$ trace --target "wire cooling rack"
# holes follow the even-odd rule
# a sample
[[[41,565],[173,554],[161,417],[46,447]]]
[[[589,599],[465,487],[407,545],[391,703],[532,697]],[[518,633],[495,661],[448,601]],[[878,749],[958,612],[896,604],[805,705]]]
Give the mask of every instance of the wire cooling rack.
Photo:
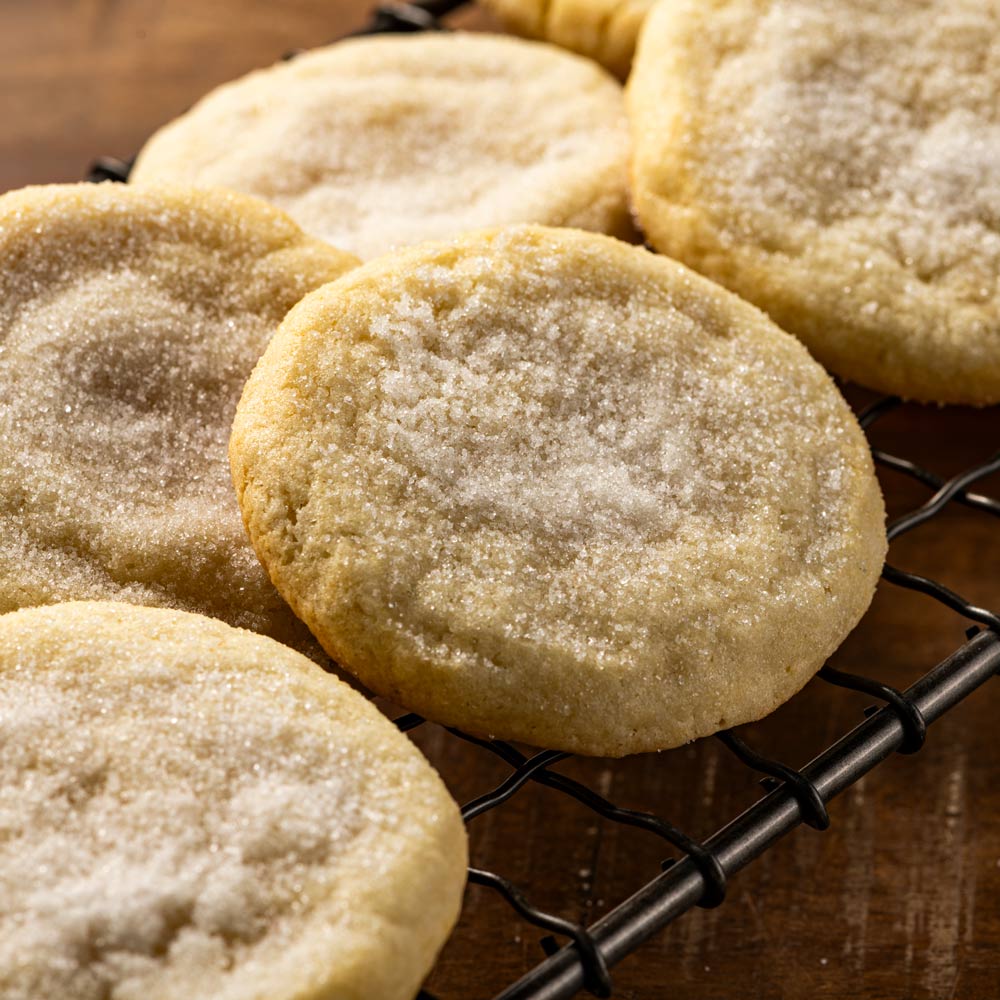
[[[526,891],[496,872],[476,867],[469,869],[469,884],[496,891],[522,919],[545,933],[539,944],[547,957],[493,1000],[563,1000],[584,991],[601,998],[614,995],[610,969],[670,923],[694,907],[712,908],[724,903],[730,879],[789,832],[803,824],[822,831],[831,825],[826,804],[894,753],[915,754],[925,743],[928,726],[1000,672],[1000,614],[974,605],[940,583],[886,563],[881,578],[889,584],[926,594],[968,621],[967,643],[903,691],[871,678],[824,666],[817,676],[828,685],[864,693],[882,703],[865,710],[865,719],[799,770],[768,757],[730,729],[713,737],[746,766],[760,775],[765,795],[705,840],[696,839],[657,814],[620,807],[590,787],[552,769],[571,755],[551,750],[528,754],[506,742],[476,738],[453,728],[446,731],[455,739],[482,748],[511,769],[503,781],[465,804],[461,812],[466,822],[501,806],[531,782],[574,799],[607,821],[641,829],[660,838],[674,853],[645,885],[588,927],[533,906]],[[1000,500],[973,492],[974,483],[1000,471],[1000,450],[947,480],[911,460],[880,449],[876,443],[879,422],[904,404],[889,396],[869,406],[859,416],[878,466],[914,479],[931,493],[924,503],[889,523],[890,543],[940,516],[951,505],[960,504],[992,517],[1000,517]],[[439,19],[468,0],[423,0],[377,7],[368,25],[353,34],[446,30]],[[89,181],[127,181],[133,161],[104,157],[92,164]],[[402,732],[416,730],[425,720],[414,713],[395,719]],[[440,1000],[425,990],[417,1000]]]

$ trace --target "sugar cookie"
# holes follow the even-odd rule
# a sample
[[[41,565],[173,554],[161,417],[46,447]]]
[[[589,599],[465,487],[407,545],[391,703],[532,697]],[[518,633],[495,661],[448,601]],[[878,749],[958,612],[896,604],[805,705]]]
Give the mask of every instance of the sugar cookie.
[[[82,184],[30,188],[0,197],[0,478],[0,611],[78,598],[109,598],[203,612],[306,648],[311,638],[270,584],[245,537],[228,473],[226,448],[232,416],[246,378],[284,313],[303,295],[356,263],[353,258],[305,236],[285,215],[255,199],[226,192]]]
[[[601,235],[526,226],[411,248],[370,263],[307,297],[288,316],[255,370],[238,407],[230,448],[233,473],[251,540],[279,589],[332,656],[371,688],[431,718],[478,733],[583,753],[615,755],[667,747],[765,714],[800,688],[848,633],[870,602],[885,550],[884,511],[866,441],[842,397],[804,348],[750,305],[670,260]]]
[[[594,64],[546,44],[497,36],[457,33],[356,38],[308,53],[222,86],[152,137],[139,156],[131,179],[221,185],[264,197],[288,212],[306,231],[367,258],[399,246],[489,225],[526,222],[576,226],[623,235],[631,231],[626,196],[628,141],[621,87]]]
[[[644,26],[628,95],[634,142],[633,185],[637,216],[652,244],[728,286],[763,308],[832,371],[879,390],[926,401],[986,404],[1000,401],[1000,5],[996,0],[847,0],[672,0],[657,6]]]
[[[638,33],[644,19],[655,0],[484,0],[484,5],[499,18],[508,29],[531,38],[544,39],[595,60],[621,79],[628,77]]]
[[[196,615],[108,602],[79,602],[0,615],[0,993],[5,999],[142,1000],[313,1000],[362,997],[411,1000],[456,918],[465,878],[465,835],[459,812],[436,774],[412,744],[364,698],[300,655],[268,639]]]

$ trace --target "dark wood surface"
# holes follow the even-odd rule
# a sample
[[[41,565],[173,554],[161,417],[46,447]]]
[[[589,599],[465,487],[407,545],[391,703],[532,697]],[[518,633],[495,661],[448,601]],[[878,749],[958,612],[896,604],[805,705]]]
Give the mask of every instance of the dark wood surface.
[[[733,880],[729,900],[718,910],[692,912],[614,970],[618,997],[634,1000],[732,1000],[736,998],[799,1000],[993,998],[1000,994],[1000,743],[997,738],[1000,680],[978,693],[932,728],[926,748],[915,758],[893,758],[833,803],[828,833],[800,829]],[[95,153],[130,155],[153,129],[184,109],[211,86],[278,57],[286,50],[327,41],[363,24],[366,6],[354,0],[183,2],[179,0],[40,0],[0,2],[0,191],[26,184],[79,179]],[[473,861],[514,879],[536,904],[578,920],[593,919],[655,874],[664,851],[651,836],[604,822],[556,793],[528,787],[501,809],[472,821]],[[657,811],[697,836],[707,836],[760,795],[755,779],[712,739],[677,750],[615,762],[574,760],[560,767],[623,805]],[[882,586],[871,611],[835,657],[834,664],[904,686],[954,649],[963,639],[964,622],[926,598]],[[428,986],[445,1000],[490,997],[540,959],[539,934],[484,888],[467,892],[465,913]],[[958,507],[893,547],[895,564],[933,575],[982,605],[1000,609],[1000,526],[985,515]],[[922,460],[938,473],[950,474],[1000,448],[1000,412],[925,408],[896,414],[877,432],[880,445]],[[815,682],[766,721],[743,729],[744,737],[788,763],[800,765],[857,722],[868,699]],[[417,738],[463,801],[500,780],[505,770],[482,752],[427,726]],[[926,490],[890,472],[882,478],[891,511],[898,512],[925,499]],[[486,20],[474,12],[463,19],[476,27]],[[982,489],[1000,495],[996,477]]]

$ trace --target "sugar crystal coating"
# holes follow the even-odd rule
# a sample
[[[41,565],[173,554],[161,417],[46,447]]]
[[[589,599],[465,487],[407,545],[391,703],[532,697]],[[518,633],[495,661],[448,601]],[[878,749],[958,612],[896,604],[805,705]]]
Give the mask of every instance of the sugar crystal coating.
[[[638,218],[655,246],[706,273],[764,308],[831,369],[878,389],[943,402],[1000,402],[1000,18],[997,0],[929,0],[919,3],[866,0],[678,0],[659,6],[644,26],[628,97],[634,144],[633,183]]]
[[[306,231],[367,258],[396,247],[488,225],[530,221],[622,233],[631,232],[626,204],[625,173],[628,143],[621,87],[595,65],[550,46],[497,36],[457,33],[353,39],[322,48],[227,84],[208,95],[188,113],[159,131],[142,150],[131,179],[221,185],[263,197],[287,211]]]
[[[254,372],[238,409],[231,446],[234,475],[250,537],[281,591],[333,656],[375,690],[433,718],[473,731],[584,752],[617,754],[668,746],[762,714],[799,688],[852,627],[871,598],[885,546],[881,500],[864,439],[841,396],[803,348],[750,306],[672,262],[601,236],[517,226],[407,250],[366,266],[308,297],[290,314]]]
[[[354,261],[348,256],[309,239],[281,214],[245,196],[171,189],[134,190],[118,185],[79,185],[29,189],[0,198],[0,249],[6,265],[0,275],[0,611],[80,597],[108,598],[201,611],[302,645],[309,639],[271,586],[245,538],[224,460],[230,423],[244,382],[284,312],[309,290],[337,276]]]
[[[349,994],[366,963],[377,996],[409,1000],[456,914],[464,876],[464,836],[458,812],[435,774],[411,744],[357,694],[300,656],[274,642],[194,615],[98,602],[61,605],[0,616],[0,978],[0,993],[8,1000],[63,996],[79,1000],[209,997],[276,1000]],[[371,966],[387,957],[402,967],[381,979]]]

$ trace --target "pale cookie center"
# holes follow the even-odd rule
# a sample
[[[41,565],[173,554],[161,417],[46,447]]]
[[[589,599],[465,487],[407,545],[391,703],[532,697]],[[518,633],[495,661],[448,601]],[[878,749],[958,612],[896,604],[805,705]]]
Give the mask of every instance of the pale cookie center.
[[[211,304],[204,308],[178,299],[152,275],[121,269],[91,274],[23,306],[5,334],[0,376],[5,385],[7,415],[31,460],[25,464],[38,487],[58,490],[67,501],[79,493],[82,480],[86,480],[86,503],[124,516],[132,506],[157,506],[174,497],[202,495],[216,503],[227,489],[225,451],[229,424],[244,379],[266,339],[266,324],[256,317],[213,315]]]
[[[706,116],[695,141],[711,187],[735,215],[733,236],[756,231],[757,221],[771,210],[805,223],[831,228],[914,271],[922,281],[954,283],[968,301],[982,302],[995,295],[1000,256],[1000,124],[996,94],[1000,81],[1000,62],[988,52],[1000,26],[982,4],[970,15],[938,3],[935,12],[901,12],[895,19],[876,6],[868,14],[853,8],[847,18],[839,5],[774,2],[757,26],[745,50],[728,57],[715,73],[704,102]]]
[[[189,602],[198,591],[228,615],[245,606],[244,597],[266,593],[264,576],[246,542],[228,472],[226,450],[230,424],[243,383],[271,332],[265,320],[227,304],[223,296],[198,304],[172,293],[162,274],[119,269],[92,272],[27,301],[10,318],[0,350],[0,421],[4,431],[0,445],[0,524],[6,524],[1,546],[10,561],[26,563],[20,578],[7,586],[25,586],[25,595],[4,593],[0,600],[36,603],[64,592],[104,595],[137,582],[156,593],[158,603]]]
[[[549,305],[527,316],[503,310],[485,289],[449,315],[436,314],[428,304],[401,298],[391,317],[378,317],[373,328],[392,340],[395,357],[376,377],[378,392],[372,408],[360,417],[360,433],[383,451],[385,469],[408,468],[415,493],[450,521],[545,537],[550,543],[577,546],[599,539],[643,545],[667,542],[683,518],[703,518],[721,529],[732,529],[760,503],[781,504],[783,492],[800,479],[791,461],[780,457],[780,440],[803,433],[794,410],[811,406],[792,391],[776,404],[772,397],[774,383],[784,381],[758,352],[749,350],[737,339],[709,338],[693,319],[676,310],[632,319],[620,305],[599,298]],[[637,341],[629,327],[639,321],[664,337],[657,349]],[[835,489],[826,496],[827,505],[838,505]],[[478,325],[492,323],[494,331],[481,335]],[[685,344],[676,353],[668,344]]]

